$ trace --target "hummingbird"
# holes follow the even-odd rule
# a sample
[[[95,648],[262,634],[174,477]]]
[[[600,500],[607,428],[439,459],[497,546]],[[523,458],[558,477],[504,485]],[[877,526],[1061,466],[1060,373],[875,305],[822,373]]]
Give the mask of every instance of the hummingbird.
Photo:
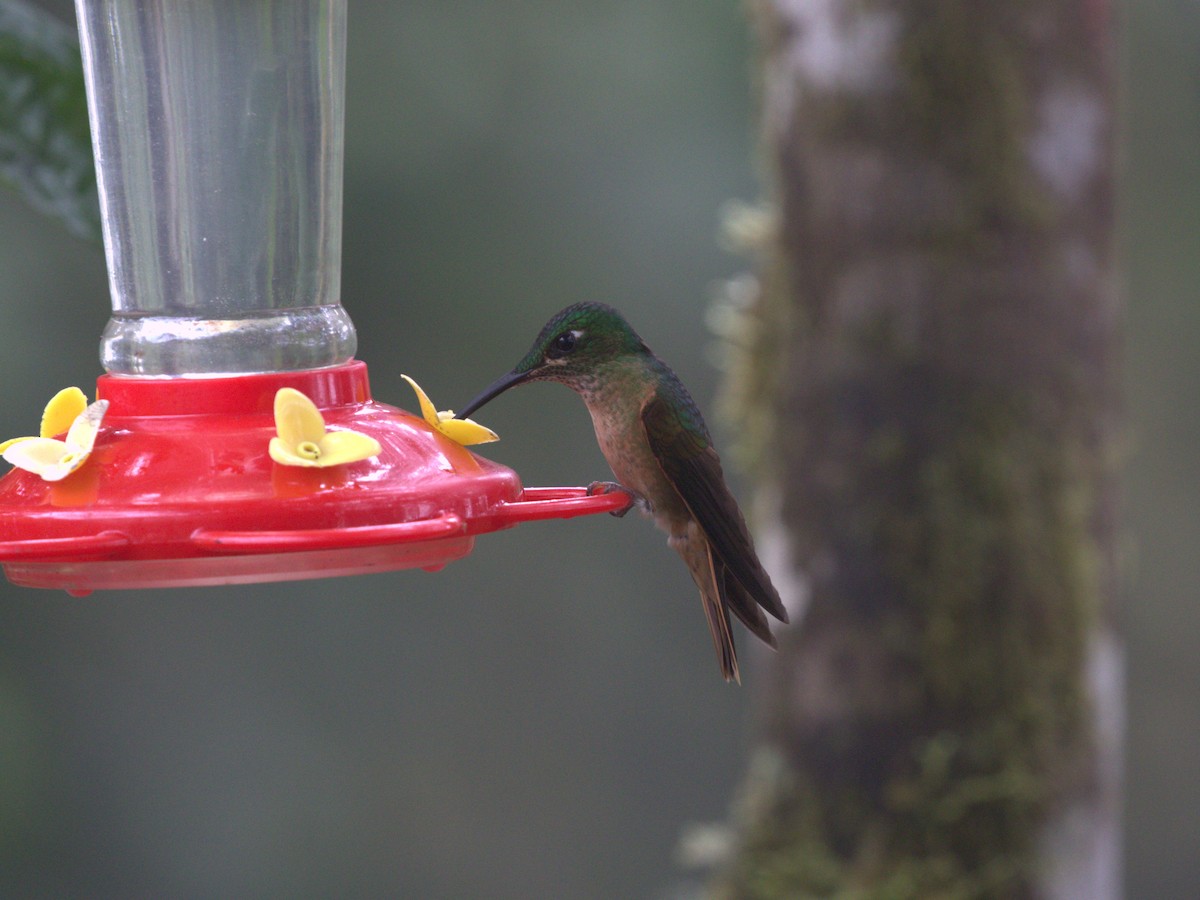
[[[511,387],[539,380],[563,383],[581,396],[592,418],[599,447],[618,481],[592,483],[589,493],[621,490],[668,535],[668,545],[681,555],[698,587],[723,678],[741,683],[730,615],[731,611],[758,639],[776,647],[764,610],[785,624],[789,620],[780,597],[760,562],[738,503],[726,484],[718,454],[697,404],[674,372],[650,350],[618,310],[600,303],[586,302],[567,307],[548,320],[527,353],[510,372],[496,380],[456,415],[462,419]]]

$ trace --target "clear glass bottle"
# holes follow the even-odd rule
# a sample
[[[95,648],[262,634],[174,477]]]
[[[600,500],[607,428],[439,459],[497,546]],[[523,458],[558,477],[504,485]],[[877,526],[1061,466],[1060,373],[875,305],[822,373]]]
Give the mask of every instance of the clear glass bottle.
[[[346,0],[76,0],[84,63],[113,310],[101,342],[101,362],[110,373],[145,376],[199,376],[314,368],[348,362],[356,348],[356,332],[340,301]]]

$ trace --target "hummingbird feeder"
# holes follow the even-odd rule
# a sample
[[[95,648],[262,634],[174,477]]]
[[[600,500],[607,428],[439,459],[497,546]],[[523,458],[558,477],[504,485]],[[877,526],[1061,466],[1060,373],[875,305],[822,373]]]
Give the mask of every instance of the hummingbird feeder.
[[[346,0],[76,0],[113,312],[102,337],[96,401],[72,425],[53,476],[16,468],[0,479],[0,563],[13,583],[85,594],[95,589],[228,584],[325,577],[417,567],[436,569],[471,552],[476,535],[528,521],[621,510],[629,499],[621,493],[591,495],[583,488],[524,488],[516,472],[471,453],[424,419],[372,399],[365,364],[354,359],[357,334],[340,300]],[[333,438],[358,433],[375,451],[348,463],[283,465],[268,447],[283,434],[276,401],[285,388],[308,399]]]

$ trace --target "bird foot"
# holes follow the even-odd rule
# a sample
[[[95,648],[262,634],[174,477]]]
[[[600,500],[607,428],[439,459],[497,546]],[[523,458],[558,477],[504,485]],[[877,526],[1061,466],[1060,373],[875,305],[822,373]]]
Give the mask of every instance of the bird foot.
[[[606,481],[593,481],[587,487],[587,495],[592,496],[613,493],[624,493],[628,499],[626,505],[620,509],[612,511],[610,515],[620,518],[624,516],[636,505],[641,501],[641,497],[631,490],[616,482]]]

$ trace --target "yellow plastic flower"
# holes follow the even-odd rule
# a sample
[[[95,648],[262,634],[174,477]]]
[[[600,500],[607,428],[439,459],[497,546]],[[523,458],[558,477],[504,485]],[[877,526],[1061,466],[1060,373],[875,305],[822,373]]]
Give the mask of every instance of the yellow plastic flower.
[[[85,394],[76,386],[59,391],[46,406],[42,418],[39,437],[19,437],[0,443],[0,453],[6,461],[19,468],[32,472],[48,482],[58,482],[81,467],[91,454],[101,423],[109,404],[106,400],[88,405]],[[66,431],[65,441],[54,437]]]
[[[422,389],[411,377],[402,374],[401,377],[407,381],[417,395],[423,417],[428,424],[443,435],[464,446],[490,442],[499,440],[499,436],[491,430],[469,419],[460,420],[455,418],[452,410],[438,411]]]
[[[274,416],[278,436],[271,439],[269,449],[270,457],[280,465],[311,467],[330,467],[364,460],[380,453],[382,448],[374,438],[351,430],[327,431],[323,417],[313,402],[301,392],[291,388],[282,388],[275,395]]]

